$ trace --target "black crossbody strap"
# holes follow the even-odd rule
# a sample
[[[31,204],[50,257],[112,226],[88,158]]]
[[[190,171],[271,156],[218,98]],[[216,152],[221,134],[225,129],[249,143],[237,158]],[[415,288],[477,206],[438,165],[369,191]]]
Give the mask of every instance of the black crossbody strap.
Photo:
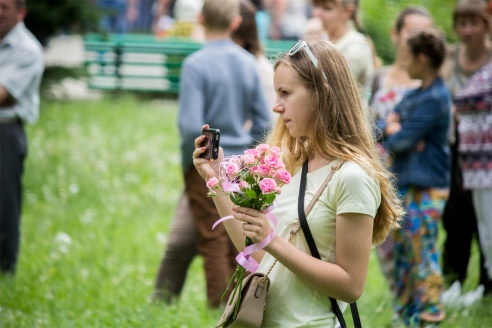
[[[301,178],[299,195],[298,200],[298,213],[301,227],[305,236],[308,246],[313,257],[321,259],[320,255],[315,243],[308,224],[306,217],[309,213],[310,209],[321,193],[330,181],[333,175],[344,163],[343,160],[342,162],[334,165],[329,175],[320,188],[309,205],[307,213],[305,213],[304,206],[304,199],[307,181],[308,162],[303,163]],[[341,311],[336,300],[330,297],[330,301],[332,306],[332,309],[341,325],[342,328],[346,328],[347,326]],[[361,322],[356,303],[355,302],[350,305],[355,328],[362,328]]]
[[[313,237],[309,228],[305,215],[304,199],[307,181],[308,162],[306,161],[303,165],[302,170],[298,203],[298,212],[300,224],[303,231],[309,247],[311,253],[313,257],[320,259],[320,255],[316,246],[314,243],[309,241],[314,241]]]

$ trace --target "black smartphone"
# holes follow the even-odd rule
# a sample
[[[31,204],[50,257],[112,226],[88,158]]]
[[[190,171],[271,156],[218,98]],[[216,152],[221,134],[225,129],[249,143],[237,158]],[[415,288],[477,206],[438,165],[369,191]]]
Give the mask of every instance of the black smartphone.
[[[200,146],[202,147],[206,147],[206,151],[200,155],[201,158],[210,159],[217,159],[218,157],[220,137],[220,130],[218,129],[203,129],[201,134],[205,136],[205,138]]]

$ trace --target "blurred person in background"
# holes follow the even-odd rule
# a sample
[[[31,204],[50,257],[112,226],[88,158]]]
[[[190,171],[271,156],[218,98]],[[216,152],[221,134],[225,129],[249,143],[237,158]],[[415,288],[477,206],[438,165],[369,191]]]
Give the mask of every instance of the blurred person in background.
[[[158,0],[138,0],[135,7],[138,14],[135,20],[129,26],[132,31],[140,33],[149,33],[152,29],[153,20],[154,16],[153,9],[155,5]]]
[[[307,21],[305,4],[305,0],[268,0],[269,4],[268,5],[271,19],[270,26],[270,38],[274,40],[299,40],[303,35],[306,27]]]
[[[369,98],[369,84],[373,75],[375,67],[379,66],[379,61],[376,55],[372,42],[364,33],[357,16],[358,4],[358,0],[311,0],[312,19],[306,33],[311,33],[322,32],[327,33],[330,40],[334,42],[346,59],[359,87],[360,94],[366,106]]]
[[[20,228],[22,201],[22,177],[27,150],[27,138],[24,128],[24,123],[33,123],[38,119],[40,102],[39,88],[44,68],[44,57],[42,47],[37,40],[26,28],[23,21],[27,12],[26,0],[0,0],[0,153],[0,273],[5,274],[14,274],[18,258],[20,239]]]
[[[186,58],[182,67],[180,84],[178,121],[182,140],[181,145],[182,161],[185,184],[185,190],[193,216],[194,231],[190,228],[188,218],[182,221],[179,215],[175,217],[171,231],[170,242],[159,270],[153,299],[163,298],[168,301],[178,296],[182,289],[188,264],[183,263],[196,253],[203,256],[207,287],[208,305],[216,309],[221,303],[221,297],[236,266],[234,259],[236,252],[223,226],[219,226],[212,230],[213,223],[220,218],[212,199],[207,196],[208,189],[193,165],[194,138],[201,133],[201,128],[206,122],[221,130],[221,146],[225,151],[227,156],[240,154],[263,138],[263,133],[270,128],[270,118],[262,90],[255,57],[232,41],[231,36],[241,23],[239,0],[205,0],[199,19],[204,28],[207,42],[203,48]],[[172,235],[177,230],[184,238],[195,237],[196,252],[192,243]],[[244,126],[248,119],[252,120],[251,128],[246,132]],[[180,259],[182,247],[186,247],[185,259]],[[179,209],[186,205],[186,198],[182,198]]]
[[[412,79],[408,74],[407,67],[410,55],[406,43],[408,38],[411,33],[423,28],[428,28],[433,26],[433,21],[431,16],[426,9],[419,7],[409,7],[402,10],[396,19],[395,24],[391,32],[391,36],[395,49],[396,56],[394,62],[390,65],[382,67],[375,72],[371,86],[370,108],[376,121],[385,120],[408,91],[418,88],[421,84],[421,80]],[[393,249],[394,245],[392,233],[390,234],[383,243],[376,248],[377,257],[383,273],[388,282],[391,290],[394,290],[394,260]],[[382,145],[378,142],[377,146],[381,156],[390,166],[391,158]]]
[[[198,23],[198,17],[203,4],[203,0],[177,0],[173,1],[167,0],[159,0],[159,5],[156,10],[156,22],[155,31],[157,36],[162,37],[168,37],[185,38],[197,42],[205,42],[205,38],[202,26]]]
[[[269,38],[269,32],[271,21],[270,15],[267,11],[266,4],[269,0],[253,0],[252,2],[256,9],[256,21],[258,32],[259,37],[261,42],[265,45]]]
[[[128,27],[138,19],[138,0],[97,0],[96,4],[103,14],[100,20],[100,27],[103,32],[110,33],[116,33],[123,34],[128,32]]]
[[[474,164],[468,162],[472,159],[466,155],[466,160],[460,155],[465,155],[470,151],[468,150],[463,153],[458,149],[463,145],[467,149],[468,140],[460,140],[466,137],[468,131],[473,128],[468,124],[460,124],[460,117],[468,114],[459,112],[454,114],[454,124],[452,134],[452,173],[450,195],[443,214],[443,224],[446,231],[446,236],[443,246],[443,272],[449,285],[458,282],[462,285],[466,281],[473,239],[477,232],[477,216],[475,202],[473,194],[478,196],[492,186],[492,178],[482,180],[488,185],[482,185],[482,182],[473,182],[469,179],[464,180],[463,165],[467,165],[466,172],[471,172]],[[489,23],[485,11],[486,7],[484,2],[480,0],[466,0],[459,3],[453,11],[453,28],[460,41],[454,50],[450,63],[446,83],[453,96],[469,87],[469,81],[475,74],[483,74],[487,64],[492,60],[492,48],[488,38]],[[492,275],[487,275],[485,264],[485,260],[492,264],[492,253],[490,253],[489,258],[485,257],[487,244],[486,240],[492,240],[491,232],[492,226],[489,225],[487,230],[486,226],[479,232],[480,268],[479,284],[484,285],[486,293],[492,293]],[[477,203],[479,211],[486,210],[492,213],[492,208]],[[491,194],[488,203],[492,200]],[[484,161],[482,165],[488,165]],[[459,124],[460,128],[456,128]]]
[[[188,268],[194,258],[197,254],[197,233],[187,193],[183,193],[174,216],[171,231],[169,234],[170,238],[156,278],[156,283],[153,300],[165,299],[168,303],[174,297],[179,296],[183,288]],[[266,103],[266,107],[271,109],[275,100],[275,92],[273,86],[273,66],[263,55],[257,31],[255,20],[255,9],[250,0],[240,0],[240,14],[242,18],[241,25],[232,33],[232,40],[256,57],[261,82],[265,96]],[[233,256],[231,256],[232,265],[235,267],[235,261]],[[248,130],[251,126],[251,119],[247,124]]]
[[[154,34],[160,35],[165,34],[167,30],[171,27],[174,21],[173,15],[173,10],[176,0],[154,0],[152,7],[153,20],[152,21],[151,29]]]
[[[378,122],[384,134],[384,146],[394,156],[391,167],[397,179],[398,188],[405,204],[406,213],[400,229],[394,232],[395,281],[393,290],[395,311],[408,326],[437,325],[446,317],[442,301],[443,283],[441,269],[438,259],[437,238],[440,215],[448,196],[450,180],[450,154],[448,139],[451,111],[451,97],[439,73],[446,56],[446,46],[444,38],[439,31],[429,28],[412,34],[406,41],[409,53],[407,69],[410,78],[422,80],[421,86],[406,93],[395,109],[386,119]],[[423,142],[425,147],[418,147]]]
[[[274,72],[272,63],[265,56],[260,42],[256,19],[256,8],[250,0],[240,0],[240,14],[242,18],[241,25],[232,33],[232,40],[256,57],[258,70],[259,75],[266,102],[266,107],[269,109],[273,108],[276,97],[273,82]],[[273,112],[269,111],[272,115],[273,118]]]

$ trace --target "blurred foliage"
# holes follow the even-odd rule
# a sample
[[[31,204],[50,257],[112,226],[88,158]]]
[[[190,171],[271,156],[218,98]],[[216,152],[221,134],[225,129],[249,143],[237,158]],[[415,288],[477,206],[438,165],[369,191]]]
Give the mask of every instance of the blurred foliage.
[[[375,45],[377,53],[384,63],[388,64],[392,62],[394,58],[394,48],[390,36],[390,32],[394,25],[396,18],[403,9],[410,6],[418,6],[426,8],[430,13],[434,19],[435,25],[445,32],[447,39],[449,43],[454,43],[456,38],[452,30],[452,12],[457,0],[363,0],[361,3],[360,13],[364,29],[371,38]]]
[[[63,66],[56,65],[45,67],[40,88],[40,92],[43,98],[49,97],[53,96],[52,92],[53,88],[60,84],[63,80],[67,78],[78,79],[84,78],[88,76],[87,70],[83,67],[69,67]]]
[[[93,1],[89,0],[27,0],[28,13],[25,19],[25,23],[28,29],[36,36],[44,47],[51,37],[61,32],[73,32],[82,33],[89,30],[93,30],[97,23],[99,13],[95,8]]]

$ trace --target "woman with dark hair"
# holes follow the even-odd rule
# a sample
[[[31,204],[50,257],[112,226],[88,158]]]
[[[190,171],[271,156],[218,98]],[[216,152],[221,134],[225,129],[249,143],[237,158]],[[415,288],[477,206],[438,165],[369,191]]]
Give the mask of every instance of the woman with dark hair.
[[[384,120],[391,113],[407,92],[421,86],[421,81],[410,78],[406,69],[409,55],[406,42],[411,32],[424,28],[430,27],[434,24],[432,18],[426,9],[419,7],[407,7],[399,14],[391,31],[391,36],[395,49],[396,55],[395,60],[391,65],[382,67],[375,72],[371,86],[371,90],[370,109],[376,120]],[[377,257],[383,273],[388,283],[391,290],[394,290],[394,257],[393,253],[394,247],[393,235],[391,233],[386,240],[376,248]],[[387,163],[390,163],[391,158],[382,145],[378,143],[378,150]]]
[[[445,318],[444,308],[441,298],[443,287],[441,271],[438,260],[437,239],[439,217],[448,195],[450,175],[450,162],[448,140],[451,98],[438,72],[446,56],[446,45],[442,34],[433,29],[425,29],[410,36],[406,43],[409,53],[407,70],[410,78],[422,80],[420,87],[407,93],[386,120],[378,122],[384,134],[384,147],[393,154],[392,170],[396,175],[399,189],[407,212],[402,224],[402,228],[394,232],[395,284],[393,291],[395,310],[405,322],[406,325],[417,326],[421,323],[437,324]],[[422,141],[426,146],[417,147]]]

